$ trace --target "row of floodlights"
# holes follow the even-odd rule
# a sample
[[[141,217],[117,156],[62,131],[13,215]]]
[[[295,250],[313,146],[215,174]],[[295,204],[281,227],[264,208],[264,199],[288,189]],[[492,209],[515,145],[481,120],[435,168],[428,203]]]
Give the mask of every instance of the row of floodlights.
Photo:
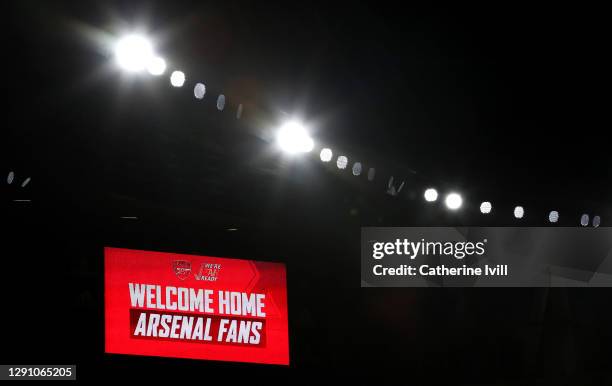
[[[115,59],[120,68],[129,72],[141,72],[146,70],[150,75],[159,76],[166,72],[167,66],[165,59],[154,52],[151,42],[146,37],[136,34],[132,34],[119,39],[115,47]],[[184,72],[179,70],[175,70],[170,75],[170,84],[174,87],[183,87],[186,81],[186,76]],[[196,99],[203,99],[206,93],[206,86],[202,83],[195,83],[193,92]],[[215,105],[220,112],[225,108],[226,102],[226,98],[224,94],[219,94]],[[236,118],[240,119],[244,107],[240,104],[236,113]]]
[[[460,209],[463,204],[463,198],[459,193],[451,192],[445,196],[444,203],[447,208],[454,211]],[[434,188],[427,188],[423,195],[426,202],[436,202],[439,196],[438,191]],[[331,161],[333,157],[332,149],[325,148],[320,151],[320,157],[321,161],[326,163]],[[348,163],[348,159],[345,155],[337,156],[336,163],[337,169],[346,169]],[[479,209],[482,214],[491,214],[493,207],[490,201],[484,201],[480,205]],[[515,219],[522,219],[525,215],[525,209],[521,206],[516,206],[513,212]],[[354,162],[352,169],[353,175],[358,176],[361,174],[363,168],[361,162]],[[549,213],[548,219],[550,223],[557,223],[559,220],[559,212],[554,210]],[[588,214],[582,214],[580,222],[582,226],[589,226],[590,217]],[[591,223],[593,227],[599,227],[601,223],[601,216],[594,216]],[[368,180],[373,181],[375,174],[375,168],[370,168],[368,172]]]
[[[132,72],[148,71],[151,75],[158,76],[165,73],[167,66],[166,61],[154,52],[151,42],[143,36],[134,34],[120,38],[115,47],[115,57],[118,65],[125,70]],[[314,142],[304,125],[297,121],[288,121],[279,128],[276,136],[279,147],[287,153],[293,154],[310,152],[314,147]],[[459,193],[451,192],[446,195],[444,202],[448,210],[457,210],[462,207],[463,199]],[[170,84],[174,87],[183,87],[187,78],[184,72],[176,70],[170,74]],[[202,83],[196,83],[193,90],[195,99],[203,99],[206,93],[206,86]],[[438,192],[433,188],[427,188],[424,193],[424,197],[427,202],[435,202],[438,198]],[[330,162],[334,156],[331,149],[325,148],[320,151],[320,159],[324,162]],[[348,165],[348,158],[343,155],[337,157],[336,164],[339,169],[345,169]],[[492,210],[492,204],[487,201],[481,203],[480,208],[481,214],[489,214]],[[359,177],[363,168],[361,162],[355,162],[352,167],[352,174]],[[219,94],[216,103],[217,109],[222,111],[226,103],[225,95]],[[522,206],[515,206],[514,211],[514,217],[520,219],[524,217],[525,211]],[[389,183],[389,192],[395,196],[402,190],[403,182],[397,190],[392,185],[392,177]],[[559,212],[551,211],[548,218],[551,223],[557,223],[559,219]],[[583,214],[580,222],[582,226],[589,226],[589,214]],[[374,168],[369,168],[367,176],[369,181],[373,180],[376,172]],[[601,222],[600,216],[593,216],[592,225],[597,228]],[[239,120],[242,113],[242,104],[239,104],[236,116]],[[13,175],[9,174],[7,182],[12,183]],[[23,186],[29,184],[29,178],[24,181]]]

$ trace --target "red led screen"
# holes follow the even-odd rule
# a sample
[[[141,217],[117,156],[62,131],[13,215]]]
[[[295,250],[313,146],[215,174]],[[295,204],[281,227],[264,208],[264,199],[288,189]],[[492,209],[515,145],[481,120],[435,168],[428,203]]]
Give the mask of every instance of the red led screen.
[[[111,248],[105,248],[105,352],[111,353],[289,365],[289,355],[286,280],[285,264],[225,258]]]

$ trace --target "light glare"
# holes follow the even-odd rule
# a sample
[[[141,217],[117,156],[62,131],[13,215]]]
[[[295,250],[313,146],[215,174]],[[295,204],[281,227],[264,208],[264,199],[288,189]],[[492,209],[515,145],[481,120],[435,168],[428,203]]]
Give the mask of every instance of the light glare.
[[[445,203],[448,209],[452,210],[456,210],[460,208],[462,205],[462,197],[457,193],[451,193],[446,196]]]
[[[161,57],[158,56],[151,59],[147,66],[147,71],[152,75],[157,76],[161,75],[165,72],[166,68],[166,64],[165,60]]]
[[[154,58],[154,54],[152,46],[148,39],[140,35],[129,35],[120,39],[115,46],[115,56],[117,64],[122,68],[130,72],[138,72],[147,68]]]
[[[282,125],[277,134],[277,142],[280,148],[284,151],[291,154],[310,152],[314,147],[314,143],[312,139],[309,135],[305,127],[300,123],[293,120]]]

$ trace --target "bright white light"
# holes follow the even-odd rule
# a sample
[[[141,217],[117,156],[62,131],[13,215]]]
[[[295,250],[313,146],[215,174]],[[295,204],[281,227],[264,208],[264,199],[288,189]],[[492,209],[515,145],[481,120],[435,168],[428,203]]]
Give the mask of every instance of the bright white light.
[[[141,71],[148,67],[154,58],[154,52],[151,44],[145,37],[138,35],[129,35],[120,39],[115,46],[115,57],[117,62],[120,67],[128,71],[133,72]]]
[[[203,99],[205,95],[206,91],[206,89],[205,85],[201,83],[197,83],[194,87],[194,94],[195,98],[199,99]]]
[[[340,169],[344,169],[347,167],[348,163],[348,158],[345,156],[339,156],[336,163],[338,168]]]
[[[549,213],[549,221],[552,223],[557,223],[559,219],[559,215],[558,211],[554,211],[554,210]]]
[[[320,158],[322,162],[330,162],[333,156],[332,150],[328,148],[325,148],[321,150],[320,154]]]
[[[521,206],[516,206],[514,210],[514,214],[515,218],[519,219],[523,218],[524,214],[524,208]]]
[[[185,81],[185,74],[181,71],[175,71],[171,73],[170,81],[172,86],[177,87],[182,87]]]
[[[152,75],[157,76],[161,75],[165,72],[166,68],[166,64],[165,60],[161,57],[157,56],[157,57],[152,58],[148,64],[147,65],[147,71]]]
[[[445,199],[445,203],[448,209],[452,210],[456,210],[460,208],[462,205],[462,197],[457,193],[451,193],[447,195]]]
[[[424,197],[427,202],[435,202],[438,198],[438,193],[436,189],[432,188],[427,188],[424,193]]]
[[[362,164],[359,162],[357,162],[353,165],[352,172],[354,176],[358,176],[361,174],[362,170]]]
[[[291,154],[310,152],[314,147],[314,143],[312,139],[309,135],[305,127],[300,123],[293,120],[282,125],[277,134],[277,142],[280,148],[284,151]]]
[[[480,210],[482,214],[488,214],[490,213],[492,209],[492,205],[490,202],[486,201],[484,202],[482,202],[480,206]]]

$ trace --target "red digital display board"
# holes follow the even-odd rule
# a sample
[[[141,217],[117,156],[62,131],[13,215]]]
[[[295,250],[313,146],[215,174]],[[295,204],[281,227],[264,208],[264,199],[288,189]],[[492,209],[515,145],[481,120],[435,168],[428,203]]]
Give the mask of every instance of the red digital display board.
[[[286,279],[285,264],[234,259],[112,248],[105,248],[105,352],[111,353],[289,365],[289,354]]]

